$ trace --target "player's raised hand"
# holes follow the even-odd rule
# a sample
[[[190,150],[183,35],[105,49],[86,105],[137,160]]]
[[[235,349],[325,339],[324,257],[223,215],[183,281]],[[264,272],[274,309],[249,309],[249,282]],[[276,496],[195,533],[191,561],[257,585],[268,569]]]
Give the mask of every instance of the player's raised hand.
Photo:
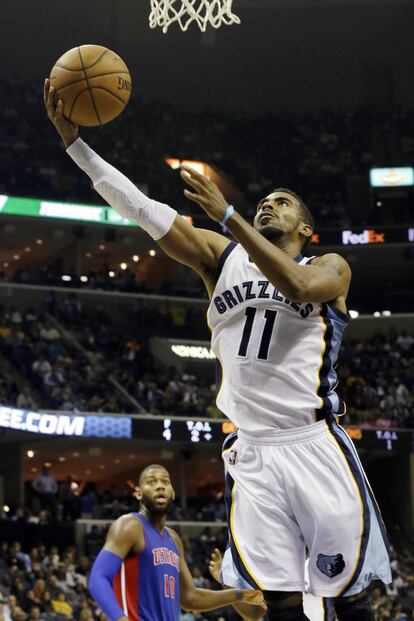
[[[50,84],[50,80],[46,78],[44,85],[44,101],[48,117],[53,124],[60,135],[67,148],[72,143],[78,138],[78,126],[67,120],[63,115],[63,102],[61,99],[57,99],[57,95],[55,89]]]
[[[183,190],[186,197],[200,205],[210,218],[215,221],[220,222],[223,220],[228,204],[216,184],[206,177],[200,174],[191,167],[183,165],[181,167],[181,178],[195,191]]]
[[[217,582],[221,583],[220,577],[220,573],[222,564],[222,556],[219,549],[215,548],[211,554],[211,558],[209,562],[209,571],[211,575]]]

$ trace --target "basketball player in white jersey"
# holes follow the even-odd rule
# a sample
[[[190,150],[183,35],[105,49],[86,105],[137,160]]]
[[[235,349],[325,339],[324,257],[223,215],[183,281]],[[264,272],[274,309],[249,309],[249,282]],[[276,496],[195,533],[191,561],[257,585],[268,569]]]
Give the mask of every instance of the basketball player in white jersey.
[[[231,549],[231,565],[229,573],[264,591],[270,621],[302,621],[308,618],[303,611],[305,550],[309,556],[309,592],[318,597],[333,598],[338,621],[369,621],[373,619],[365,589],[376,576],[387,583],[391,580],[387,539],[379,511],[351,440],[335,419],[345,408],[335,389],[338,381],[335,368],[343,330],[348,320],[346,298],[352,273],[344,259],[334,253],[311,259],[301,256],[313,233],[313,218],[301,199],[291,190],[277,189],[259,202],[253,227],[228,203],[213,182],[187,167],[182,167],[181,176],[191,187],[185,196],[199,204],[211,219],[228,227],[238,244],[213,231],[196,229],[169,206],[148,198],[78,137],[78,128],[63,117],[63,105],[46,79],[45,102],[49,116],[63,140],[69,156],[90,177],[97,192],[125,218],[136,220],[170,257],[192,268],[203,280],[211,299],[207,317],[212,333],[212,348],[223,371],[217,405],[239,429],[225,441],[223,455],[226,471],[226,493]]]

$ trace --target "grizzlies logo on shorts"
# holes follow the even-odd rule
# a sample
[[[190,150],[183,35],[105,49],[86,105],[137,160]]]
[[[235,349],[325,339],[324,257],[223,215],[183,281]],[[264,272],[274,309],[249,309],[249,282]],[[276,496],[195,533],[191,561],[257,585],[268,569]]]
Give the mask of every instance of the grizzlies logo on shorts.
[[[345,563],[342,554],[338,554],[333,556],[322,554],[318,554],[317,561],[317,566],[319,570],[330,578],[335,577],[343,571],[345,567]]]

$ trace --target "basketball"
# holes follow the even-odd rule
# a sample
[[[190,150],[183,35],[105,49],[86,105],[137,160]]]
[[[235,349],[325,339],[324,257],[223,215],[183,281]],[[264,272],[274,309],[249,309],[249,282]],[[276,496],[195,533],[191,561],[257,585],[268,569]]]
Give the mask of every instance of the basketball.
[[[114,52],[102,46],[96,45],[83,45],[69,50],[58,59],[50,73],[50,85],[54,87],[64,103],[63,114],[70,121],[81,126],[96,126],[105,124],[117,117],[124,109],[130,97],[131,91],[131,78],[128,68],[122,59]]]

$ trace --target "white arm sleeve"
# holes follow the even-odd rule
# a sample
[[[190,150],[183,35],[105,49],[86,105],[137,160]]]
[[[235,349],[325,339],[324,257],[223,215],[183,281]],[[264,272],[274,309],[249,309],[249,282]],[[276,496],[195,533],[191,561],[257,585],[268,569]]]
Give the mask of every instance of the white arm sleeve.
[[[128,178],[102,158],[80,138],[79,138],[67,148],[67,153],[73,160],[92,180],[95,190],[115,209],[125,218],[136,221],[154,240],[158,240],[168,233],[178,213],[169,206],[149,198],[136,187]]]

